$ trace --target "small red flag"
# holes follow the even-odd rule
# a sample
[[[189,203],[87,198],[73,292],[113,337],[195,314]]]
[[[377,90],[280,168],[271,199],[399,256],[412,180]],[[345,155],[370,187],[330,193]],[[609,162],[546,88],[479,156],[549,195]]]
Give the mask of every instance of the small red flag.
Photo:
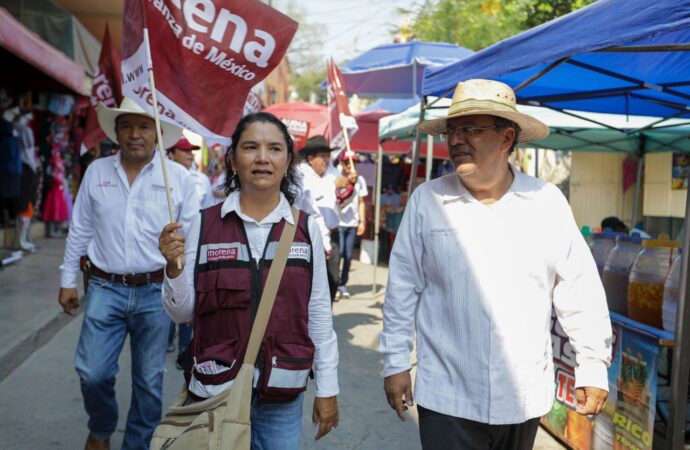
[[[327,89],[329,120],[329,124],[327,136],[331,148],[343,149],[346,143],[342,132],[344,128],[348,130],[348,137],[352,135],[357,129],[356,121],[350,112],[343,77],[337,65],[329,58],[327,64]]]
[[[112,43],[107,23],[106,25],[98,65],[98,71],[93,79],[92,92],[90,98],[90,104],[87,113],[84,135],[80,152],[81,155],[107,138],[99,126],[95,109],[99,101],[110,107],[116,107],[120,105],[122,97],[121,59],[119,50]]]

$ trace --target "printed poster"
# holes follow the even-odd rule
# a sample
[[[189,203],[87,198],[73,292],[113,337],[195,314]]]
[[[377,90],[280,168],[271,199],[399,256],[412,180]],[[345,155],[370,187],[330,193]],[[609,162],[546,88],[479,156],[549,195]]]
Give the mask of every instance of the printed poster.
[[[609,383],[609,394],[604,412],[592,418],[575,413],[575,403],[574,352],[561,326],[553,314],[552,319],[552,334],[554,354],[556,398],[551,412],[542,418],[542,424],[551,432],[577,450],[630,449],[651,450],[652,446],[657,388],[657,367],[659,356],[659,348],[657,340],[615,323],[612,324],[614,338],[612,363],[608,371]]]

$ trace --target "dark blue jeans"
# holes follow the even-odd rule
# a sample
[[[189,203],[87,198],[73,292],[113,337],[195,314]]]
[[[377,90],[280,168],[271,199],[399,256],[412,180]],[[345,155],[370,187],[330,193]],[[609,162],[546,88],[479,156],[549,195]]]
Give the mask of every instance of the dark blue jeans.
[[[193,329],[192,325],[182,323],[178,325],[179,330],[178,341],[178,355],[183,352],[192,339]],[[168,344],[169,346],[174,344],[174,340],[175,330],[176,324],[170,320],[170,328],[168,338]]]
[[[338,226],[339,234],[339,242],[342,264],[342,268],[339,286],[345,286],[347,285],[350,268],[357,230],[357,227],[346,227]]]
[[[132,386],[131,404],[127,419],[122,449],[148,449],[154,428],[161,419],[163,375],[169,320],[161,304],[161,282],[137,287],[132,287],[91,276],[88,288],[85,312],[75,358],[75,366],[80,379],[85,408],[89,418],[88,427],[93,437],[101,440],[108,439],[116,429],[119,410],[115,395],[115,377],[119,369],[118,359],[128,333],[130,338]]]

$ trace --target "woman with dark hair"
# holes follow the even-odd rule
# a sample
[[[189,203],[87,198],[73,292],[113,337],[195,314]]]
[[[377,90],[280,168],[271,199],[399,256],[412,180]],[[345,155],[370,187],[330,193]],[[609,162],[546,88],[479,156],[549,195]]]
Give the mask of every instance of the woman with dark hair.
[[[176,323],[194,320],[195,334],[189,347],[193,364],[185,373],[190,399],[199,400],[216,395],[229,388],[241,366],[263,287],[285,222],[295,223],[290,209],[299,190],[292,141],[284,124],[272,114],[260,112],[244,117],[238,125],[225,159],[227,169],[225,189],[228,195],[224,202],[203,210],[191,225],[186,239],[178,231],[181,224],[169,224],[163,229],[159,245],[167,263],[162,297],[166,311]],[[310,216],[301,211],[296,224],[296,232],[257,360],[251,409],[252,449],[298,449],[300,445],[303,395],[312,365],[315,373],[316,391],[312,419],[319,427],[316,440],[338,425],[337,338],[333,329],[323,244],[317,227]],[[177,258],[182,258],[184,269],[177,268]]]

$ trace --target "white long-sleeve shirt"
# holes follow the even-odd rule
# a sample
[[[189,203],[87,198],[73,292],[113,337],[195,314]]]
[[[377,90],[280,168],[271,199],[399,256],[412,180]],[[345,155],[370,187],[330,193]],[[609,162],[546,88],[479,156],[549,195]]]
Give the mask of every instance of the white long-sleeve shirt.
[[[211,185],[208,176],[193,168],[188,171],[196,190],[200,206],[200,209],[204,209],[208,207],[213,206],[214,202],[211,190]]]
[[[312,215],[320,231],[325,250],[331,252],[330,235],[330,231],[334,229],[338,226],[339,214],[336,204],[335,183],[337,173],[331,165],[323,176],[319,176],[307,162],[303,161],[297,166],[302,177],[301,192],[299,197],[296,201],[296,205]]]
[[[330,295],[326,273],[325,254],[318,229],[310,216],[308,223],[308,229],[312,245],[313,264],[312,287],[308,310],[308,324],[309,336],[315,346],[314,367],[317,397],[329,397],[339,394],[337,371],[339,357],[336,333],[333,328]],[[196,261],[196,256],[200,230],[200,215],[196,215],[190,227],[185,244],[185,256],[186,264],[182,275],[172,280],[166,276],[163,284],[162,299],[164,307],[172,319],[176,323],[187,322],[193,318],[195,300],[194,281],[194,264],[189,262]],[[272,225],[284,219],[290,223],[294,223],[289,203],[282,193],[279,205],[267,216],[262,221],[258,222],[242,213],[239,200],[241,194],[235,190],[225,200],[221,210],[221,217],[235,211],[243,221],[252,255],[258,260],[263,253]]]
[[[61,288],[76,288],[80,256],[87,254],[94,265],[104,271],[116,274],[153,272],[164,267],[166,263],[158,248],[158,239],[163,228],[170,220],[160,159],[158,154],[144,167],[130,186],[121,161],[121,154],[99,159],[91,163],[85,173],[74,206],[66,247],[61,278]],[[185,233],[194,216],[198,216],[198,202],[193,184],[186,169],[179,164],[166,160],[175,221],[185,224],[181,232]]]
[[[592,256],[576,225],[567,201],[556,187],[521,173],[513,168],[514,180],[508,192],[494,204],[484,205],[474,198],[454,173],[423,184],[411,195],[390,257],[388,281],[384,307],[384,326],[380,341],[384,360],[384,377],[409,370],[414,329],[417,334],[417,369],[414,398],[423,407],[445,414],[490,424],[520,423],[549,412],[554,398],[554,382],[550,320],[553,307],[576,352],[576,387],[590,386],[608,390],[607,368],[611,357],[611,327],[604,291]]]

